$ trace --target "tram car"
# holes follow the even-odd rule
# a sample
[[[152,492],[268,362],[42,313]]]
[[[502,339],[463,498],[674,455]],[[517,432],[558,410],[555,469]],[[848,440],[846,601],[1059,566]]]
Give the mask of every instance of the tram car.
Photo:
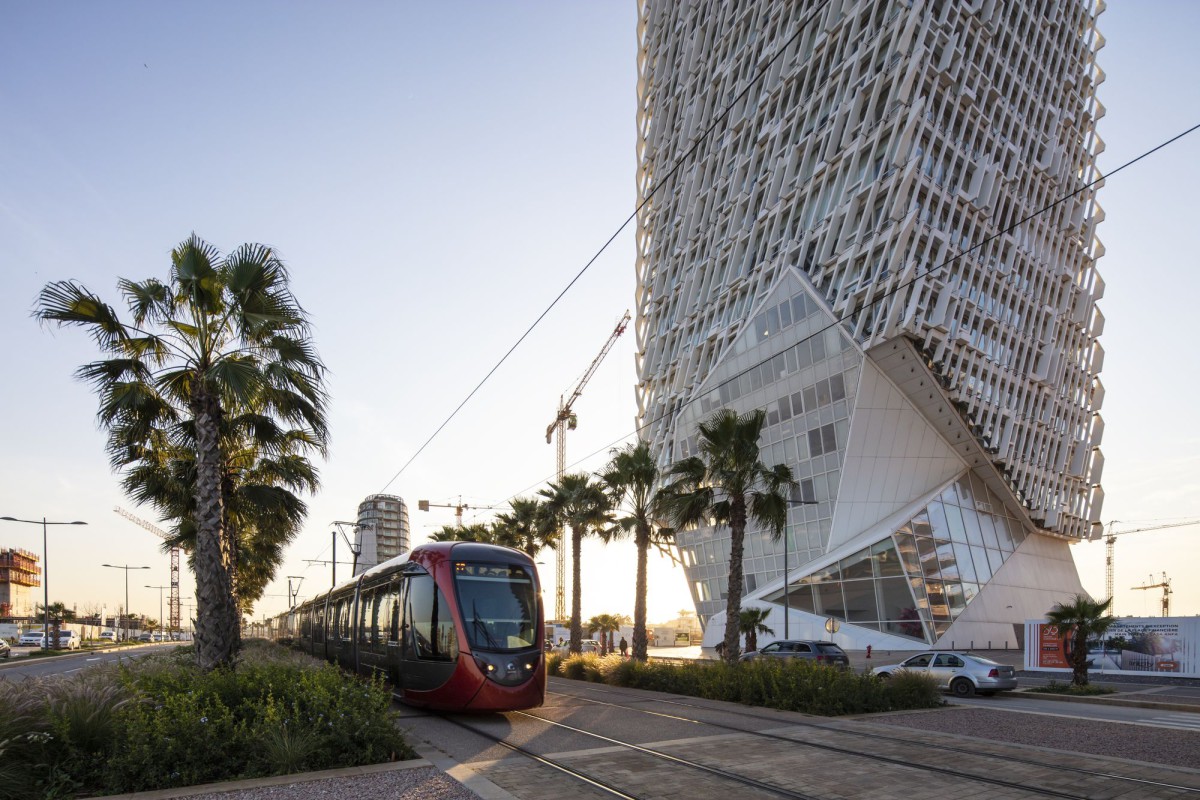
[[[276,639],[288,638],[307,653],[328,659],[357,674],[383,677],[406,704],[446,711],[493,712],[539,707],[545,699],[546,669],[540,634],[545,622],[538,577],[534,562],[520,550],[466,541],[423,544],[404,556],[380,564],[325,594],[305,602],[268,624],[266,633]]]

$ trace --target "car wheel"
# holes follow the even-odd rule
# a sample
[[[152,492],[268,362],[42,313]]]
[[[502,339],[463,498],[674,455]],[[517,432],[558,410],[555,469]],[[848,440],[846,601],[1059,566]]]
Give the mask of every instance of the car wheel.
[[[954,695],[961,697],[968,697],[974,695],[974,686],[968,679],[960,678],[955,680],[950,684],[950,688]]]
[[[877,677],[883,680],[887,680],[891,677],[890,673],[883,672],[885,673],[877,673]]]

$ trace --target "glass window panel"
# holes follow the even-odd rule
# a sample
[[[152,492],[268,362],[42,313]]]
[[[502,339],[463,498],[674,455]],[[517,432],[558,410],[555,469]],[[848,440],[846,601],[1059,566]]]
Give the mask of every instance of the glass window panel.
[[[966,607],[966,601],[961,583],[954,581],[947,581],[945,585],[946,593],[946,598],[952,618],[957,618]]]
[[[972,492],[968,475],[956,482],[956,490],[959,496],[959,505],[966,509],[974,509],[974,498]]]
[[[788,599],[789,607],[801,610],[810,613],[817,613],[812,588],[806,585],[800,586],[793,585],[789,590]]]
[[[945,635],[948,631],[952,623],[948,621],[938,621],[933,624],[935,637],[939,638]]]
[[[929,607],[929,603],[925,588],[925,580],[919,577],[908,578],[909,585],[918,610],[927,610]]]
[[[1001,516],[993,516],[989,517],[995,529],[995,532],[1001,549],[1010,553],[1015,549],[1015,545],[1010,535],[1007,518]]]
[[[996,499],[988,490],[982,478],[972,472],[967,476],[971,479],[972,493],[977,504],[987,504],[990,506]]]
[[[899,558],[892,541],[889,539],[876,543],[871,549],[874,573],[876,577],[903,576],[903,571]]]
[[[968,508],[962,508],[961,515],[966,531],[967,541],[973,545],[984,545],[985,543],[976,512],[972,509]]]
[[[780,325],[779,311],[778,307],[771,307],[766,313],[766,317],[767,335],[775,334],[779,331]]]
[[[800,321],[809,315],[804,295],[796,295],[791,298],[792,312],[793,320]]]
[[[761,367],[750,370],[748,374],[749,378],[749,390],[753,391],[761,388],[763,384],[762,372]]]
[[[817,336],[809,341],[812,349],[812,357],[814,363],[824,360],[826,357],[826,347],[824,337]]]
[[[842,374],[837,374],[830,377],[829,381],[831,397],[835,402],[846,398],[845,383]]]
[[[910,588],[907,581],[901,578],[886,578],[875,582],[881,619],[900,620],[911,620],[917,618],[917,611]]]
[[[959,542],[967,542],[967,536],[966,529],[963,523],[960,509],[955,505],[942,502],[941,506],[946,519],[950,534],[950,538],[954,541]]]
[[[991,578],[993,573],[989,563],[985,549],[980,546],[970,546],[977,579],[981,583],[985,583]]]
[[[914,537],[908,532],[902,533],[898,532],[895,536],[896,546],[907,574],[912,575],[921,575],[920,561]]]
[[[928,537],[932,535],[932,530],[927,513],[923,511],[916,515],[910,523],[912,527],[914,534],[920,537]]]
[[[961,543],[954,543],[955,554],[959,575],[963,581],[975,582],[977,579],[969,546]]]
[[[864,549],[840,561],[841,577],[846,580],[869,578],[873,576],[870,550]],[[877,617],[870,617],[871,620]]]
[[[819,455],[824,452],[822,443],[821,432],[819,428],[815,428],[807,431],[808,448],[811,455]]]
[[[936,540],[943,541],[950,541],[951,537],[943,504],[937,501],[933,501],[926,509],[929,522],[932,531],[932,535]]]
[[[1018,546],[1026,539],[1024,530],[1020,522],[1012,517],[1005,517],[1009,532],[1014,542],[1015,546]]]
[[[950,619],[950,609],[947,600],[945,586],[942,581],[934,580],[926,580],[926,589],[930,612],[934,621]]]
[[[779,380],[784,374],[786,370],[785,363],[785,357],[781,354],[777,354],[768,362],[769,372],[773,381]]]
[[[812,365],[813,361],[812,359],[811,348],[808,342],[800,342],[795,347],[797,366],[801,370]]]
[[[934,578],[939,577],[940,571],[935,544],[932,539],[924,537],[917,537],[916,540],[921,566],[921,570],[919,574]]]
[[[766,317],[764,314],[756,316],[753,323],[756,339],[761,340],[765,338],[768,333]]]
[[[832,403],[832,398],[828,380],[822,380],[817,382],[816,387],[818,405],[823,406]]]
[[[793,415],[799,415],[803,413],[804,409],[801,392],[797,392],[791,395],[791,402],[793,411]]]
[[[794,373],[798,371],[796,351],[794,347],[784,350],[785,365],[789,373]]]
[[[963,594],[965,603],[969,603],[979,594],[980,588],[977,584],[969,582],[963,582],[962,585]]]
[[[835,452],[838,448],[834,425],[824,425],[821,429],[823,449],[825,453]]]
[[[960,575],[953,543],[949,542],[935,542],[942,577],[946,579],[958,579]]]
[[[884,632],[896,635],[909,637],[927,643],[929,641],[925,635],[923,625],[919,619],[915,619],[904,621],[887,621],[882,623],[881,628]]]
[[[815,388],[810,386],[803,390],[804,407],[807,413],[818,408],[817,399]]]
[[[792,416],[790,396],[785,395],[777,401],[779,410],[780,421],[789,419]]]
[[[791,301],[785,301],[778,306],[780,322],[781,327],[787,327],[793,324]]]
[[[846,607],[846,620],[852,622],[870,620],[875,620],[879,618],[879,610],[876,603],[876,595],[873,580],[858,580],[856,581],[847,581],[842,584]]]
[[[986,552],[989,564],[993,575],[995,575],[1003,564],[1004,559],[1003,555],[1000,551],[988,549]]]
[[[984,513],[976,512],[974,515],[981,529],[985,546],[991,548],[1000,549],[1000,544],[990,515]],[[964,511],[964,517],[972,512]]]
[[[845,619],[845,606],[842,595],[840,582],[834,582],[814,586],[818,607],[818,614],[827,615]]]

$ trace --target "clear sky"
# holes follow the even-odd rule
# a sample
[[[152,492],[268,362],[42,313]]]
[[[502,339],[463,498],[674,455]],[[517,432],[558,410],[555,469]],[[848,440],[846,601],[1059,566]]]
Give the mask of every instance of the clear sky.
[[[89,526],[50,529],[50,598],[82,609],[123,604],[124,576],[101,563],[151,566],[130,576],[132,610],[158,616],[158,590],[142,586],[168,583],[168,561],[152,535],[112,512],[119,505],[155,521],[153,510],[132,507],[108,467],[92,393],[70,375],[98,354],[82,331],[45,331],[29,315],[46,281],[75,278],[115,303],[117,278],[166,277],[170,249],[194,231],[226,252],[247,240],[272,244],[291,267],[295,292],[312,316],[318,349],[330,369],[332,448],[308,521],[257,613],[282,610],[288,575],[304,575],[301,597],[328,586],[330,568],[305,562],[329,558],[331,521],[352,518],[362,497],[385,490],[409,502],[415,543],[454,518],[452,509],[416,510],[417,500],[468,503],[467,521],[488,519],[486,507],[534,490],[554,473],[554,448],[543,439],[561,394],[572,389],[634,297],[633,230],[621,235],[427,450],[393,481],[393,476],[626,218],[635,204],[636,10],[634,3],[78,3],[0,5],[0,319],[5,380],[0,398],[0,516],[88,521]],[[1192,419],[1197,383],[1193,309],[1200,273],[1193,241],[1200,133],[1109,180],[1101,192],[1105,328],[1105,521],[1200,517],[1200,438]],[[1104,15],[1102,168],[1108,170],[1200,120],[1196,33],[1200,7],[1188,1],[1114,0]],[[579,428],[568,435],[568,463],[595,470],[635,426],[633,327],[615,346],[578,403]],[[1128,589],[1165,570],[1174,580],[1174,612],[1200,614],[1200,586],[1189,579],[1200,549],[1199,527],[1129,535],[1118,543],[1118,613],[1157,613],[1159,594]],[[633,545],[585,547],[584,613],[633,613]],[[681,571],[652,556],[650,617],[664,621],[691,604]],[[1086,588],[1103,593],[1104,547],[1099,543],[1073,547]],[[43,551],[40,527],[0,522],[0,546]],[[543,575],[553,583],[553,553],[546,552]],[[186,569],[182,594],[194,596]]]

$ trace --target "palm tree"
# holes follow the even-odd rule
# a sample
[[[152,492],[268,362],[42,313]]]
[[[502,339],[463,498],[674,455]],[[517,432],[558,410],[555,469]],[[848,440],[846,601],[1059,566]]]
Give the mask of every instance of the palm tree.
[[[672,541],[674,530],[662,524],[667,518],[666,495],[659,491],[660,474],[647,442],[627,445],[623,450],[614,450],[611,461],[600,477],[605,483],[614,506],[625,507],[626,515],[618,518],[609,536],[623,536],[633,533],[637,555],[635,599],[632,644],[632,658],[646,662],[648,645],[647,624],[647,556],[650,545],[666,543]]]
[[[752,607],[741,610],[739,616],[739,632],[745,636],[746,646],[746,652],[751,652],[757,650],[757,636],[761,634],[773,636],[775,631],[764,624],[770,613],[769,609]]]
[[[1111,598],[1102,602],[1095,601],[1083,593],[1075,595],[1070,603],[1058,603],[1046,616],[1049,623],[1057,626],[1060,638],[1071,637],[1071,647],[1070,660],[1073,671],[1073,685],[1086,687],[1089,683],[1088,670],[1088,640],[1102,636],[1116,620],[1106,613],[1112,602]]]
[[[699,425],[699,455],[684,459],[671,467],[671,482],[665,490],[667,507],[677,529],[702,524],[727,525],[730,529],[730,556],[723,656],[728,663],[736,663],[739,651],[739,617],[742,591],[744,538],[748,519],[766,526],[777,536],[782,532],[787,516],[787,497],[796,483],[787,465],[766,466],[759,458],[758,442],[766,415],[760,408],[740,415],[729,409],[721,409]]]
[[[304,431],[313,448],[324,454],[328,435],[325,414],[324,368],[312,345],[307,317],[290,291],[286,267],[269,247],[249,243],[222,257],[216,249],[194,235],[174,249],[168,282],[120,280],[118,285],[133,318],[127,323],[94,293],[72,281],[51,282],[41,290],[34,315],[42,321],[87,328],[107,359],[82,366],[76,375],[92,384],[100,399],[99,421],[110,433],[108,448],[116,466],[138,462],[140,448],[185,447],[192,436],[195,544],[192,559],[197,595],[196,653],[202,669],[231,664],[237,649],[240,619],[233,584],[237,545],[226,506],[226,444],[221,435],[226,421],[249,413]]]
[[[450,525],[444,525],[436,532],[430,535],[430,541],[439,542],[476,542],[492,544],[503,543],[498,541],[498,537],[492,527],[484,523],[476,523],[464,526]]]
[[[555,549],[558,543],[558,531],[554,519],[548,514],[544,503],[535,498],[518,498],[512,501],[510,512],[498,514],[495,525],[500,538],[509,546],[522,550],[533,559],[542,548],[547,547]]]
[[[546,500],[547,513],[555,522],[556,526],[566,525],[570,527],[572,539],[571,551],[572,559],[572,602],[569,653],[581,653],[582,634],[581,615],[581,559],[580,548],[584,537],[600,531],[612,522],[609,499],[600,483],[594,481],[585,473],[567,474],[538,493]]]

